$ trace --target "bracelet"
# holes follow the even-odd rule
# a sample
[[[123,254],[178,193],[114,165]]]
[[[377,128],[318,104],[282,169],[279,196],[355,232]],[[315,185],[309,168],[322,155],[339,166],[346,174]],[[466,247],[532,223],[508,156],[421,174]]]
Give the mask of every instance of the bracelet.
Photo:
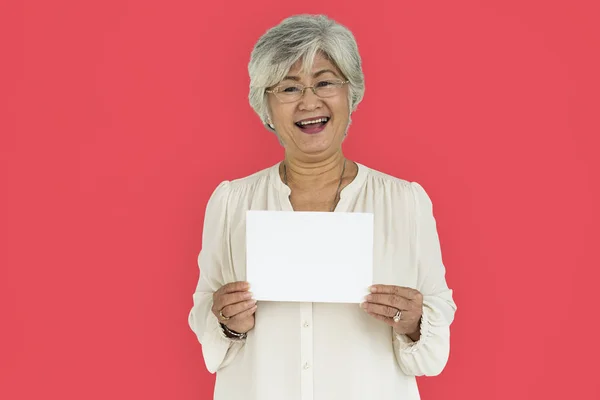
[[[222,323],[220,323],[222,329],[226,336],[233,339],[241,340],[246,339],[247,335],[247,333],[239,333],[232,330]]]

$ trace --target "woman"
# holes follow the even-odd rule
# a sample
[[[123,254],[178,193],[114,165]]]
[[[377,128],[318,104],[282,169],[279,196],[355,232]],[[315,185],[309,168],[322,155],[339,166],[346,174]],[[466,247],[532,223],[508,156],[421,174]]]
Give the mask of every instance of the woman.
[[[363,97],[364,83],[360,58],[354,37],[346,28],[323,16],[301,16],[290,17],[265,33],[255,45],[249,66],[250,80],[250,103],[268,129],[273,131],[285,150],[284,161],[242,179],[221,182],[207,204],[202,247],[199,257],[200,276],[188,322],[201,343],[207,369],[216,375],[214,398],[220,400],[246,399],[251,400],[333,399],[356,400],[419,399],[415,376],[440,374],[446,363],[449,353],[449,330],[456,308],[447,284],[430,198],[419,184],[392,177],[347,159],[341,148],[354,112]],[[354,304],[263,302],[256,304],[245,280],[245,212],[251,210],[350,212],[374,213],[374,283],[371,293],[359,307]]]

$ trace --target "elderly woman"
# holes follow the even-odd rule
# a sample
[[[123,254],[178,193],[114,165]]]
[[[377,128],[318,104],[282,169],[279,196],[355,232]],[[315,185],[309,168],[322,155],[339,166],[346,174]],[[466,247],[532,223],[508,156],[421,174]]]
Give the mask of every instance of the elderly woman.
[[[364,82],[360,58],[354,37],[346,28],[323,16],[302,15],[289,18],[266,32],[255,45],[249,65],[250,83],[250,103],[268,130],[273,131],[285,150],[282,162],[244,178],[223,182],[215,189],[207,205],[202,244],[199,259],[200,276],[188,322],[201,344],[207,369],[216,375],[214,398],[220,400],[310,400],[419,399],[416,376],[439,374],[446,365],[449,354],[449,330],[456,308],[447,284],[431,201],[422,186],[374,170],[346,158],[341,148],[354,112],[364,96]],[[360,307],[355,304],[280,302],[255,302],[245,278],[245,218],[247,210],[344,212],[374,213],[374,285]]]

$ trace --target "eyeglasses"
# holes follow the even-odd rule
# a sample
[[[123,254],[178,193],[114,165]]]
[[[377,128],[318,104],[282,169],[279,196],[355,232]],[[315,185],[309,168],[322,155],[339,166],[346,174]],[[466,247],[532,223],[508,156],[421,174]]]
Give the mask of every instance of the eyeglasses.
[[[321,98],[333,97],[340,94],[342,86],[350,82],[336,79],[328,79],[326,80],[319,81],[312,86],[304,86],[300,84],[289,83],[280,85],[272,89],[266,91],[266,93],[274,94],[282,103],[291,103],[299,100],[303,97],[305,89],[311,89],[315,95]]]

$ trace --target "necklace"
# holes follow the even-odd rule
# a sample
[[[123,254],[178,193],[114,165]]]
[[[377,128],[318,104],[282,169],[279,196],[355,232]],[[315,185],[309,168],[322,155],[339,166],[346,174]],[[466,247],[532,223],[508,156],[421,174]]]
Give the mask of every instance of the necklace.
[[[331,209],[329,210],[332,212],[334,211],[338,197],[339,196],[345,170],[346,166],[346,159],[344,159],[344,161],[343,166],[338,185]],[[283,172],[284,176],[283,179],[286,186],[288,185],[287,176],[287,170],[285,162],[283,164]]]

